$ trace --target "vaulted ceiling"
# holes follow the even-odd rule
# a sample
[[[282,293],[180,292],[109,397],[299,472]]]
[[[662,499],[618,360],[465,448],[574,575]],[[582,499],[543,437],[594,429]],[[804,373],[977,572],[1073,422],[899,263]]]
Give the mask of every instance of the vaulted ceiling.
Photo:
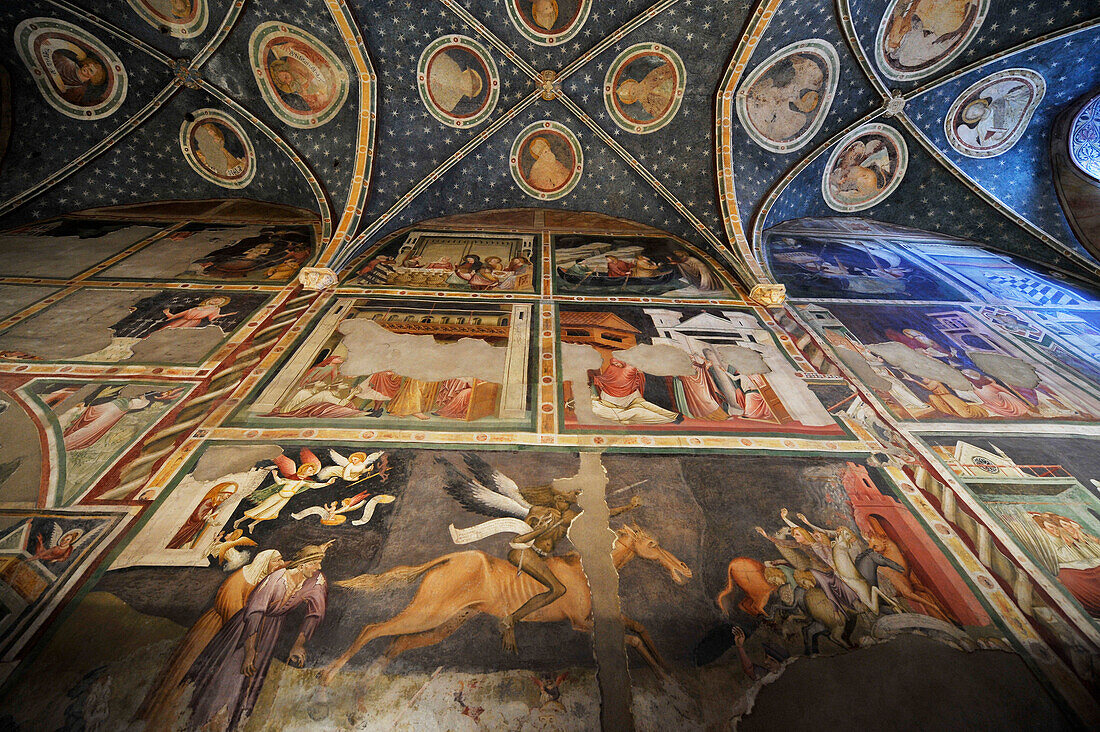
[[[956,236],[1098,281],[1100,266],[1074,237],[1055,196],[1049,162],[1050,127],[1059,112],[1100,85],[1100,0],[835,0],[556,0],[283,0],[21,0],[0,6],[1,62],[10,79],[11,140],[0,164],[0,227],[80,209],[155,200],[245,197],[317,211],[327,241],[318,264],[339,267],[388,233],[423,219],[487,209],[538,206],[605,213],[661,228],[724,256],[747,284],[769,280],[756,252],[762,230],[790,218],[851,214]],[[965,155],[949,139],[944,116],[961,114],[955,103],[992,74],[1023,69],[1044,88],[1016,142],[1002,150]],[[82,31],[115,55],[126,84],[123,96],[95,111],[44,92],[50,70],[33,51],[36,34],[55,28]],[[781,94],[784,48],[813,56],[826,78],[796,141],[773,145],[736,110],[758,79],[773,78],[770,93]],[[822,184],[838,153],[870,125],[905,154],[890,160],[889,193],[859,211],[826,200]],[[249,147],[232,148],[248,172],[229,187],[187,159],[184,130],[205,119],[220,119],[224,130],[239,128]],[[545,197],[521,159],[539,132],[558,140],[554,151],[569,182]],[[262,64],[296,54],[307,76],[328,81],[332,88],[297,88],[288,96],[265,84]],[[452,72],[474,84],[465,96],[439,101],[428,93],[427,73]],[[476,83],[449,60],[430,69],[438,49],[452,49],[451,59],[481,61]],[[627,78],[636,81],[634,100],[621,87]]]

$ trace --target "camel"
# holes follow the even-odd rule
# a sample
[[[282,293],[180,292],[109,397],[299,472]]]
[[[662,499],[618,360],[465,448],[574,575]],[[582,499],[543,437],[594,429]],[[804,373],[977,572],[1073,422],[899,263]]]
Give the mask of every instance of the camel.
[[[403,651],[438,644],[479,612],[503,619],[531,597],[545,591],[544,585],[525,574],[517,574],[515,567],[506,561],[479,551],[462,551],[448,554],[416,566],[400,566],[378,575],[365,574],[335,583],[339,586],[363,592],[374,592],[396,584],[423,578],[414,597],[402,611],[388,620],[366,625],[348,649],[323,670],[320,680],[327,686],[344,665],[368,643],[378,637],[395,636],[386,651],[373,662],[367,673],[378,674]],[[552,603],[523,618],[521,622],[547,622],[568,621],[578,632],[589,633],[592,629],[592,605],[590,589],[578,554],[548,557],[547,562],[566,588],[566,592]],[[693,574],[686,564],[664,549],[645,531],[635,525],[618,528],[611,556],[617,571],[635,557],[655,562],[666,569],[675,583],[684,584]],[[622,615],[627,641],[660,677],[668,676],[664,664],[647,630],[641,623]]]

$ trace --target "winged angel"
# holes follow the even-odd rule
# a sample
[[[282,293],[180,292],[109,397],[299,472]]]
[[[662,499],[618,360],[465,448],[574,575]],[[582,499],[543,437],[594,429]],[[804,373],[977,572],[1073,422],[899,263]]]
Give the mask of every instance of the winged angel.
[[[44,541],[45,535],[40,533],[36,537],[36,546],[33,558],[45,564],[55,564],[68,560],[79,545],[84,543],[98,532],[94,531],[89,533],[78,527],[65,532],[60,525],[55,522],[52,525],[48,539]]]
[[[299,456],[300,466],[285,454],[274,457],[275,466],[272,475],[274,483],[266,488],[254,492],[246,499],[255,505],[233,524],[235,529],[246,520],[251,519],[252,523],[248,527],[251,532],[261,522],[278,518],[282,510],[294,496],[305,491],[330,485],[336,481],[338,476],[332,475],[323,483],[309,480],[321,470],[321,462],[310,449],[302,449]]]
[[[572,522],[582,511],[575,505],[580,490],[560,491],[551,484],[520,489],[514,481],[473,453],[464,453],[463,459],[471,475],[463,474],[450,462],[437,458],[446,471],[444,489],[466,509],[490,517],[489,521],[460,530],[451,523],[449,530],[455,544],[469,544],[496,534],[510,533],[515,535],[510,542],[507,560],[517,568],[517,574],[525,573],[548,589],[533,596],[501,620],[502,643],[506,651],[517,652],[513,627],[523,618],[552,603],[566,593],[566,587],[554,573],[546,560],[554,551],[558,542],[567,535]],[[614,516],[640,506],[640,500],[635,496],[628,505],[612,509],[609,514]]]

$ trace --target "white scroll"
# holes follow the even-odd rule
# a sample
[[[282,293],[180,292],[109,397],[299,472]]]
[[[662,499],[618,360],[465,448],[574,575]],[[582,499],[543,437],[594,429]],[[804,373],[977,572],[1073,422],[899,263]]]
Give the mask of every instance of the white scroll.
[[[490,520],[470,527],[459,529],[452,524],[448,526],[453,543],[460,545],[472,543],[496,534],[509,533],[517,535],[526,534],[533,530],[531,526],[519,519],[507,517]]]

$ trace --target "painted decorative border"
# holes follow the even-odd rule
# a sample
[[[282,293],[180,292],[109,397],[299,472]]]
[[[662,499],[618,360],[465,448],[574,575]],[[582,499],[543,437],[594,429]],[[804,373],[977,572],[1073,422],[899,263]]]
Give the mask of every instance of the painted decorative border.
[[[1043,98],[1046,90],[1046,82],[1042,75],[1030,69],[1024,68],[1012,68],[991,75],[982,79],[968,87],[954,100],[944,119],[944,131],[946,139],[954,150],[967,157],[974,158],[986,158],[999,156],[1012,148],[1025,133],[1033,115]],[[957,114],[971,96],[996,83],[1013,78],[1017,79],[1028,85],[1031,90],[1031,98],[1014,131],[1009,137],[992,147],[986,148],[976,148],[968,145],[959,138],[953,124]]]
[[[681,58],[672,48],[656,43],[645,42],[632,45],[619,54],[609,66],[604,80],[603,91],[605,106],[612,120],[622,129],[637,134],[646,134],[651,133],[667,125],[678,113],[686,87],[686,70]],[[614,83],[616,75],[627,63],[637,57],[646,55],[657,55],[663,57],[675,67],[677,78],[676,88],[669,107],[662,115],[647,122],[636,122],[627,118],[620,110],[615,96]]]
[[[193,0],[193,8],[197,11],[191,21],[177,22],[172,22],[158,15],[152,11],[144,0],[126,0],[134,12],[156,29],[167,28],[170,36],[181,38],[188,38],[202,34],[206,29],[209,18],[209,13],[207,0]]]
[[[900,133],[891,126],[879,123],[871,123],[859,127],[840,140],[834,147],[825,166],[821,182],[821,193],[828,206],[837,212],[847,213],[866,210],[880,203],[891,195],[901,183],[906,173],[908,161],[908,152],[906,142]],[[862,136],[875,133],[880,134],[894,143],[898,153],[897,169],[889,183],[877,194],[866,201],[856,204],[845,204],[834,199],[829,191],[828,179],[841,153],[850,143]]]
[[[253,31],[249,40],[249,57],[256,83],[264,100],[273,113],[290,126],[304,129],[319,127],[330,121],[342,108],[348,96],[350,83],[348,73],[344,65],[328,46],[306,31],[295,26],[275,21],[270,21],[258,25]],[[312,48],[324,58],[338,75],[340,84],[337,95],[324,111],[319,114],[306,113],[296,114],[286,110],[273,89],[262,55],[267,38],[276,34],[281,34],[295,37]]]
[[[525,127],[516,137],[510,152],[510,168],[512,176],[519,187],[528,195],[539,200],[554,200],[562,198],[571,192],[579,182],[583,171],[583,153],[579,140],[574,133],[562,124],[549,120],[540,120],[532,123]],[[520,171],[519,162],[522,146],[531,135],[539,131],[553,131],[565,137],[573,147],[575,158],[575,163],[572,177],[565,185],[556,191],[548,192],[538,190],[526,182],[523,178]]]
[[[116,112],[125,99],[128,88],[128,75],[119,57],[105,44],[90,33],[75,25],[54,18],[36,17],[23,20],[15,29],[14,40],[17,52],[33,78],[42,96],[54,109],[71,118],[82,120],[105,118]],[[104,56],[103,60],[112,67],[114,74],[114,89],[109,97],[93,107],[81,107],[67,102],[60,97],[47,79],[37,60],[30,51],[37,36],[52,30],[75,36]]]
[[[888,78],[895,81],[912,81],[928,77],[946,66],[961,54],[973,40],[982,26],[990,5],[990,0],[974,0],[978,5],[977,15],[962,39],[957,42],[954,49],[931,65],[912,71],[900,71],[890,65],[883,52],[887,26],[897,6],[906,0],[895,0],[884,13],[879,25],[875,39],[875,60],[880,71]]]
[[[184,157],[192,169],[206,180],[227,189],[241,189],[250,184],[256,174],[257,162],[255,150],[251,141],[239,123],[228,115],[216,109],[206,108],[193,112],[190,120],[185,119],[180,128],[179,141]],[[239,180],[229,180],[216,176],[199,161],[190,145],[190,133],[197,125],[208,120],[215,120],[229,128],[236,134],[245,147],[247,155],[247,168],[245,173]]]
[[[417,66],[417,86],[422,101],[428,112],[438,121],[447,126],[457,128],[471,128],[485,121],[495,109],[499,99],[500,89],[499,73],[493,58],[485,47],[475,39],[462,35],[449,35],[437,39],[428,45],[421,54]],[[431,98],[427,85],[427,75],[429,62],[439,51],[452,46],[461,47],[477,56],[486,69],[489,80],[490,88],[485,102],[479,111],[467,118],[450,115],[438,108]]]
[[[509,18],[514,26],[525,39],[540,46],[556,46],[573,38],[583,27],[590,13],[593,0],[577,0],[578,4],[576,13],[572,21],[562,32],[555,34],[538,30],[528,22],[518,8],[519,0],[503,0],[507,9]]]
[[[833,45],[822,39],[815,38],[796,42],[781,48],[758,65],[741,84],[736,96],[736,109],[739,120],[749,137],[761,147],[772,152],[781,153],[791,153],[804,147],[820,130],[831,108],[838,87],[840,68],[839,56]],[[749,89],[778,61],[794,54],[807,52],[815,54],[823,59],[829,75],[824,92],[818,106],[817,115],[809,127],[791,140],[784,142],[777,142],[765,136],[756,129],[749,119],[746,100]]]

